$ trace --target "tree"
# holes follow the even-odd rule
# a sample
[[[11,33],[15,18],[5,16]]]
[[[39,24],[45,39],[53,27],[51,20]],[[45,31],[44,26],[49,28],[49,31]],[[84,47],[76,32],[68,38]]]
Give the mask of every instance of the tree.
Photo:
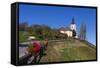
[[[74,30],[72,30],[73,34],[73,37],[77,36],[76,35],[76,31]]]
[[[79,38],[82,40],[86,40],[86,25],[84,21],[81,25],[79,34]]]
[[[22,22],[24,23],[19,23],[19,31],[23,31],[27,30],[28,26],[28,23],[26,22]]]

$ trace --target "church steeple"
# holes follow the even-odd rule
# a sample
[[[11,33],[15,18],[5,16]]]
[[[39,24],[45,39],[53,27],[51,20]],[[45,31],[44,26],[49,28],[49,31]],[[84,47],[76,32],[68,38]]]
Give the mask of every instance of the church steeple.
[[[71,30],[75,30],[76,32],[76,26],[74,18],[74,17],[73,15],[72,22],[70,28]]]
[[[74,15],[72,19],[72,24],[75,24]]]

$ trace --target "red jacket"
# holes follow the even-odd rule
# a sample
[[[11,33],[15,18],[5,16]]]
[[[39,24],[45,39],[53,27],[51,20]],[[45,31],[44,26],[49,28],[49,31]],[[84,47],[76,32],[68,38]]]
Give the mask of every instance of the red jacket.
[[[34,43],[33,41],[33,46],[32,51],[33,51],[35,55],[39,53],[41,48],[41,46],[39,42],[35,41]]]

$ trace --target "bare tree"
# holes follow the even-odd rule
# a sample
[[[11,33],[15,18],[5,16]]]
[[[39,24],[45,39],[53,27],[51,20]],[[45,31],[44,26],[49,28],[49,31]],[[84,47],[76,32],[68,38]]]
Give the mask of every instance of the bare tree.
[[[84,21],[81,25],[79,34],[79,38],[82,40],[86,40],[86,25]]]

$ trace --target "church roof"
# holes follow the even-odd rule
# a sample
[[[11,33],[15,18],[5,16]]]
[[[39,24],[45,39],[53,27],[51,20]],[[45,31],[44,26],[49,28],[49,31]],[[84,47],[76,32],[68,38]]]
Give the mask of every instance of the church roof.
[[[60,30],[65,31],[67,30],[63,27],[62,26],[59,30],[62,31]]]
[[[68,27],[66,27],[66,31],[73,31]]]
[[[58,30],[63,31],[70,31],[72,30],[68,27],[64,28],[62,27]]]

